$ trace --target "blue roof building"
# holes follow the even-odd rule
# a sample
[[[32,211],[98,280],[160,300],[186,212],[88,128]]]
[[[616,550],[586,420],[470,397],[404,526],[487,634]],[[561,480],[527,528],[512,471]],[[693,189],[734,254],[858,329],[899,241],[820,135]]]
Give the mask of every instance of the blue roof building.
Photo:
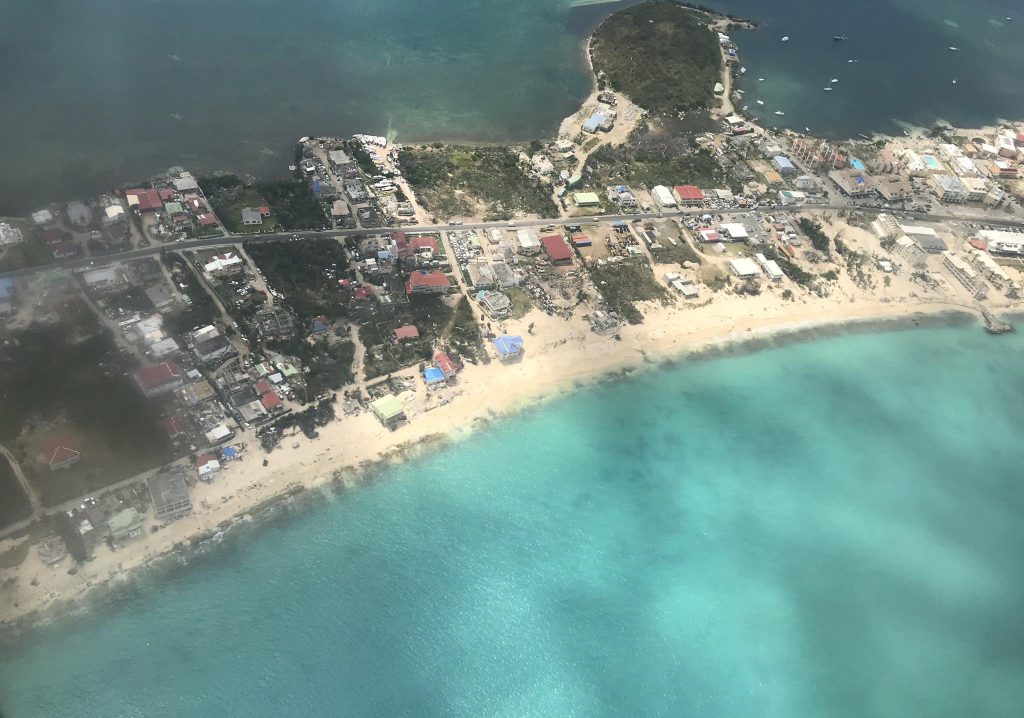
[[[232,460],[238,458],[238,451],[236,447],[232,446],[226,446],[222,451],[222,455],[224,459],[228,460]]]
[[[780,155],[773,158],[773,162],[779,172],[783,174],[792,173],[796,171],[795,165],[785,156]]]
[[[524,345],[524,339],[520,336],[501,335],[492,340],[500,360],[507,361],[518,358],[522,353]]]
[[[423,378],[427,386],[434,386],[446,383],[446,379],[444,374],[440,368],[431,366],[423,371]]]
[[[583,131],[590,133],[596,133],[605,119],[604,113],[598,111],[591,115],[583,124]]]

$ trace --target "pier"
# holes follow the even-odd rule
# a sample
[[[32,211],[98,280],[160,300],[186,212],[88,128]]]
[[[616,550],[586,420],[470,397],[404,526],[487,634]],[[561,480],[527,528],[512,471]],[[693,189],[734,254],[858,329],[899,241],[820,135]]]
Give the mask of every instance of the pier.
[[[983,307],[980,310],[985,323],[985,329],[988,333],[996,335],[1005,334],[1014,332],[1014,327],[1010,324],[1001,320],[987,308]]]

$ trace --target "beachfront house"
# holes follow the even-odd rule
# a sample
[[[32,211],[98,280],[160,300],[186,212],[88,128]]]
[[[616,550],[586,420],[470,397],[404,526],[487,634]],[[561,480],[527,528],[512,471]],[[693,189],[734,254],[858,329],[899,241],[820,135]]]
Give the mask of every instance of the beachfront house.
[[[730,266],[734,274],[741,279],[753,279],[759,277],[761,273],[756,263],[748,257],[742,257],[730,261]]]
[[[441,369],[435,366],[427,367],[427,368],[421,373],[425,383],[428,388],[437,388],[446,384],[446,378]]]
[[[163,519],[172,520],[191,513],[192,507],[184,472],[180,470],[174,470],[153,475],[147,481],[150,496],[157,519]]]
[[[112,537],[115,542],[137,537],[142,535],[142,531],[145,520],[143,515],[139,513],[136,509],[129,507],[112,515],[108,521],[108,527]]]
[[[402,403],[398,398],[392,394],[388,394],[371,402],[371,409],[384,426],[390,429],[394,428],[402,422],[407,420]]]
[[[524,347],[524,339],[520,336],[502,335],[491,339],[496,350],[498,357],[502,362],[509,363],[520,359],[523,353]]]

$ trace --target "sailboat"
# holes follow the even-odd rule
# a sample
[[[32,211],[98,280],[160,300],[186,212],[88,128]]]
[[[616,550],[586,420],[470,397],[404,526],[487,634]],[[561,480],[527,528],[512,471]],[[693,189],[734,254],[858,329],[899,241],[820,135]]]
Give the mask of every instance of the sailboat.
[[[959,51],[959,48],[955,46],[950,46],[947,48],[951,51],[955,51],[953,52]]]
[[[744,111],[744,112],[748,110],[748,105],[747,107],[746,105],[742,107],[742,111]]]
[[[831,86],[827,86],[822,89],[827,92],[832,90],[835,89]]]
[[[781,42],[788,42],[790,38],[789,38],[788,34],[787,36],[784,36],[781,38]]]
[[[956,85],[958,81],[956,80],[958,79],[953,79],[952,82],[953,85]]]
[[[833,36],[833,41],[844,41],[848,39],[848,37],[844,35],[835,35],[837,36]]]
[[[785,115],[785,112],[781,111],[782,110],[778,110],[773,113],[776,115],[781,116]]]
[[[741,75],[746,73],[746,68],[741,66],[739,72]]]
[[[757,101],[756,101],[758,105],[763,105],[765,104],[763,100],[758,99]]]
[[[759,77],[758,80],[758,82],[762,82],[766,79],[762,77]]]

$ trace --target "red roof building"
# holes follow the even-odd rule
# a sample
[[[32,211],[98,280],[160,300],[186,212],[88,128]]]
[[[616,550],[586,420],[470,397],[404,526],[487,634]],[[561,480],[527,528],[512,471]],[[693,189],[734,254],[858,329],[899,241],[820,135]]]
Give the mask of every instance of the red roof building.
[[[540,238],[544,248],[554,264],[572,264],[572,252],[562,237],[558,235],[551,235]]]
[[[133,375],[140,388],[147,397],[169,392],[182,385],[184,380],[184,374],[174,361],[169,361],[139,369]]]
[[[276,392],[271,391],[261,396],[260,400],[265,409],[269,412],[278,409],[282,406],[282,401]]]
[[[587,247],[592,246],[592,241],[587,235],[581,234],[575,234],[571,238],[574,245],[578,247]]]
[[[369,294],[368,290],[364,287],[360,287],[354,290],[353,295],[355,299],[365,299]]]
[[[41,231],[40,236],[41,240],[48,245],[55,245],[69,240],[70,235],[62,230],[54,228],[48,228]]]
[[[434,360],[436,365],[444,375],[446,379],[449,378],[457,373],[458,369],[457,367],[450,357],[444,352],[439,352],[435,354]]]
[[[168,188],[163,188],[158,190],[158,194],[162,202],[172,201],[175,198],[176,194],[175,190]]]
[[[271,213],[270,207],[266,205],[262,205],[256,208],[263,217],[269,217]]]
[[[153,189],[134,189],[125,191],[125,195],[128,200],[129,206],[134,206],[138,208],[140,212],[145,212],[158,211],[163,209],[163,200],[161,196],[161,192]]]
[[[256,392],[261,395],[265,394],[273,390],[272,386],[266,379],[256,382],[255,387]]]
[[[53,471],[66,468],[80,460],[80,445],[77,438],[69,434],[63,434],[45,439],[40,446],[39,459]]]
[[[972,239],[968,241],[972,247],[979,250],[984,251],[988,251],[988,246],[986,242],[982,240],[978,239]]]
[[[412,239],[412,247],[414,252],[417,252],[423,249],[429,249],[436,255],[439,251],[439,246],[436,238],[428,236],[417,236]]]
[[[697,187],[693,185],[674,186],[674,192],[679,202],[683,204],[692,205],[698,205],[704,202],[705,197],[703,192]]]
[[[417,271],[412,273],[409,277],[406,283],[406,291],[408,295],[417,294],[427,294],[446,293],[450,288],[450,284],[447,276],[442,272],[435,270],[431,271]]]
[[[216,217],[211,213],[200,213],[196,218],[200,225],[204,227],[216,226],[218,223]]]
[[[170,416],[162,420],[162,426],[165,432],[170,439],[173,439],[185,433],[185,431],[178,416]]]
[[[54,259],[63,259],[77,256],[80,252],[79,248],[74,242],[68,241],[62,241],[51,246]]]
[[[410,325],[404,325],[393,330],[396,341],[400,341],[419,338],[420,334],[417,327]]]

